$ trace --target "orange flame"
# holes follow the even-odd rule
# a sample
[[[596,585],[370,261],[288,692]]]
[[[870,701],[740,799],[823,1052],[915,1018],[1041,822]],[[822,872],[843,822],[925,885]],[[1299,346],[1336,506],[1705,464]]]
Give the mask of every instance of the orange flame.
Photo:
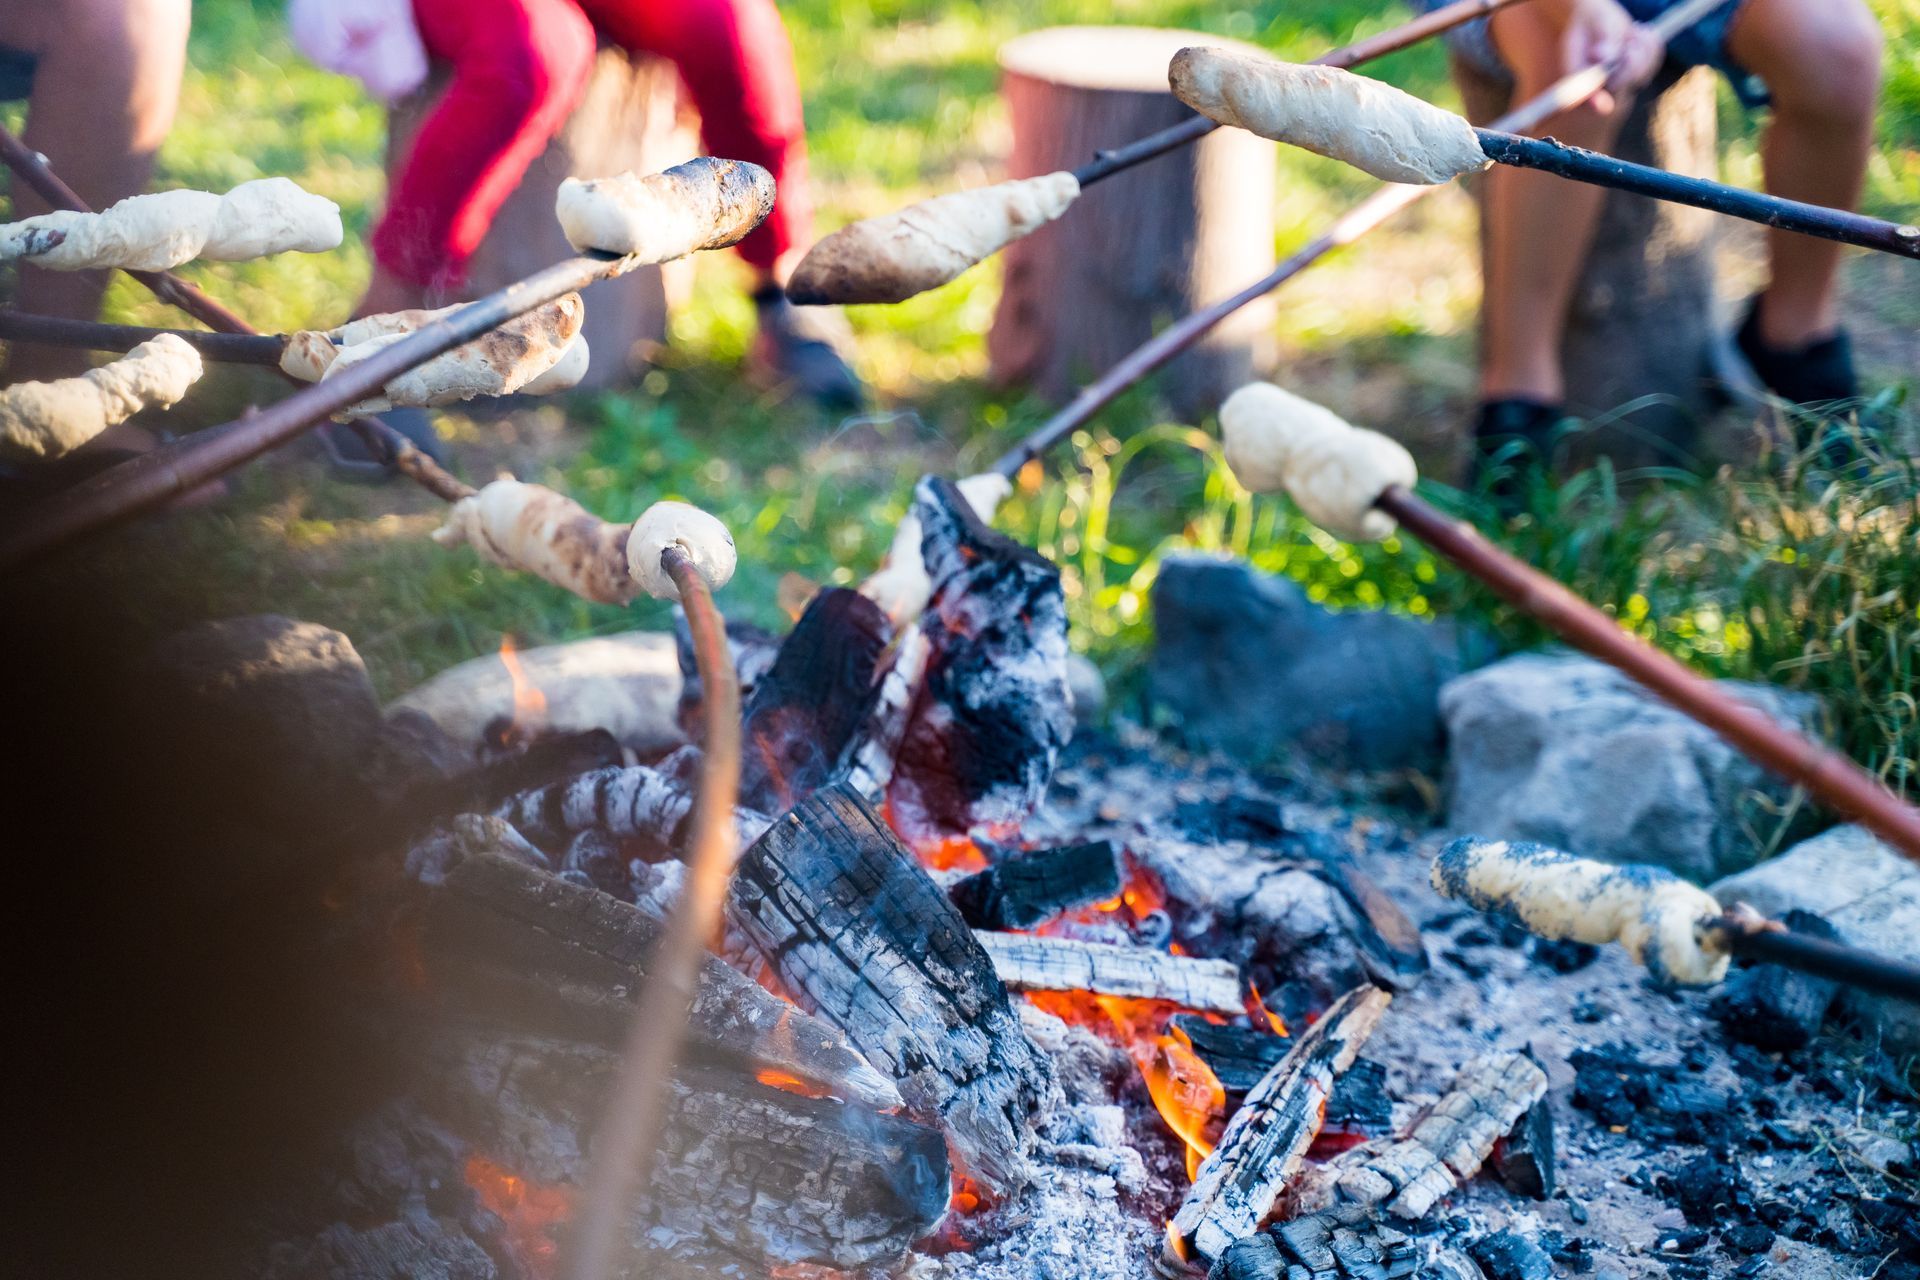
[[[1249,979],[1249,997],[1246,1003],[1246,1009],[1250,1020],[1256,1028],[1264,1022],[1269,1026],[1275,1035],[1285,1038],[1290,1036],[1290,1032],[1282,1016],[1269,1008],[1266,1004],[1256,985]]]
[[[528,677],[520,661],[515,643],[510,635],[503,635],[499,656],[509,678],[511,689],[511,728],[522,733],[544,725],[548,712],[548,702],[546,697]]]
[[[796,1095],[815,1099],[832,1097],[830,1091],[814,1083],[788,1073],[772,1068],[764,1068],[756,1073],[756,1080],[761,1084]]]
[[[485,1208],[502,1219],[505,1225],[505,1242],[523,1273],[534,1280],[550,1280],[557,1274],[558,1248],[554,1229],[568,1221],[572,1210],[572,1190],[565,1186],[539,1186],[513,1174],[491,1160],[474,1154],[465,1162],[464,1177]]]

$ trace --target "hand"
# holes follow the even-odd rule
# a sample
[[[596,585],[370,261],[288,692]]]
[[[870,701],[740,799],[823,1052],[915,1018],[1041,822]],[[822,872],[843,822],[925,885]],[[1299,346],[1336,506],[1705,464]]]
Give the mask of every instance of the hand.
[[[1629,93],[1647,83],[1658,69],[1664,53],[1662,45],[1647,28],[1635,22],[1615,0],[1572,0],[1567,4],[1562,35],[1562,57],[1565,70],[1570,73],[1597,65],[1612,65],[1605,91],[1595,96],[1592,105],[1602,114],[1610,114],[1617,105],[1616,95]]]

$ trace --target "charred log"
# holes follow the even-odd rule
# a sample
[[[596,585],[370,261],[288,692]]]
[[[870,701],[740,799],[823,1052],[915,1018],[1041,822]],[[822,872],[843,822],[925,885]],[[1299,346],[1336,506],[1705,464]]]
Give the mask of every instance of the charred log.
[[[1393,1126],[1393,1101],[1386,1088],[1386,1069],[1380,1062],[1361,1058],[1339,1077],[1328,1103],[1325,1127],[1331,1131],[1374,1135],[1390,1132]]]
[[[564,849],[579,833],[594,832],[617,839],[637,842],[655,859],[675,856],[686,842],[695,793],[687,783],[665,771],[644,765],[598,769],[513,797],[498,809],[496,814],[543,848]],[[771,819],[756,811],[740,807],[735,814],[743,847],[765,830]]]
[[[934,591],[920,624],[929,648],[925,675],[897,750],[887,794],[891,816],[911,843],[1013,829],[1039,803],[1072,728],[1072,714],[1066,674],[1066,617],[1059,570],[1040,554],[990,529],[951,482],[927,476],[916,489],[914,511],[923,529],[922,554]]]
[[[1425,1216],[1435,1203],[1477,1172],[1496,1144],[1546,1092],[1545,1072],[1524,1053],[1490,1053],[1466,1066],[1455,1083],[1403,1139],[1364,1143],[1315,1168],[1290,1190],[1294,1214],[1318,1212],[1340,1203],[1380,1209],[1396,1217],[1414,1221]]]
[[[1239,1241],[1225,1251],[1209,1274],[1209,1280],[1414,1280],[1431,1280],[1444,1273],[1430,1271],[1423,1264],[1421,1245],[1408,1234],[1359,1210],[1344,1209],[1297,1219]],[[1480,1276],[1477,1270],[1460,1274]]]
[[[784,985],[813,1010],[843,1029],[877,1067],[891,1074],[911,1108],[940,1118],[965,1168],[991,1191],[1008,1191],[1025,1183],[1034,1114],[1053,1088],[1050,1065],[1027,1038],[987,955],[950,902],[872,809],[844,783],[823,788],[781,817],[740,859],[728,907],[729,921],[775,968]]]
[[[1201,1012],[1238,1013],[1242,1010],[1242,987],[1238,969],[1229,962],[1171,955],[1142,948],[1032,935],[983,931],[974,934],[991,959],[996,973],[1009,989],[1019,991],[1089,991],[1097,994],[1165,1001]]]
[[[264,1271],[265,1280],[305,1280],[323,1275],[331,1280],[411,1280],[429,1276],[452,1280],[495,1280],[500,1273],[489,1255],[458,1224],[423,1215],[359,1230],[345,1222],[333,1224],[305,1244],[276,1247]]]
[[[779,812],[822,784],[858,728],[874,695],[874,674],[892,628],[879,607],[855,590],[828,587],[817,594],[786,638],[772,664],[745,701],[741,801],[746,807]]]
[[[1491,1158],[1496,1173],[1507,1190],[1532,1199],[1547,1200],[1553,1197],[1557,1183],[1554,1120],[1550,1098],[1542,1096],[1514,1124],[1501,1143],[1497,1144]]]
[[[1214,1073],[1230,1098],[1246,1095],[1285,1056],[1292,1042],[1267,1030],[1220,1025],[1193,1014],[1176,1014],[1170,1023],[1175,1034],[1184,1037],[1191,1048]]]
[[[1122,891],[1118,855],[1109,841],[1099,841],[1018,853],[949,886],[949,896],[972,927],[993,930],[1029,929],[1069,909],[1114,898]]]
[[[896,757],[917,701],[930,654],[928,639],[916,621],[901,627],[875,690],[864,724],[846,747],[840,773],[863,796],[878,803],[883,798],[894,773]]]
[[[780,638],[761,628],[748,623],[728,621],[726,633],[743,699],[751,698],[760,681],[773,666],[781,646]],[[683,612],[677,607],[674,611],[676,651],[683,682],[676,712],[677,724],[691,742],[705,740],[701,727],[704,696],[688,626]]]
[[[1312,1027],[1296,1036],[1288,1054],[1249,1094],[1228,1123],[1217,1146],[1202,1164],[1171,1225],[1169,1247],[1178,1262],[1183,1255],[1211,1262],[1232,1244],[1256,1230],[1294,1174],[1321,1125],[1325,1102],[1338,1074],[1350,1066],[1392,997],[1380,988],[1362,986],[1337,1000]]]
[[[1348,927],[1361,961],[1373,983],[1392,991],[1403,991],[1413,986],[1430,967],[1419,931],[1402,909],[1343,852],[1324,850],[1302,865],[1334,890],[1349,913]]]
[[[420,886],[419,918],[423,974],[441,1006],[464,1019],[524,1033],[574,1038],[610,1047],[619,1045],[663,928],[631,905],[492,852],[459,857],[431,883]],[[745,1071],[773,1069],[838,1096],[884,1110],[902,1104],[897,1089],[867,1063],[838,1030],[763,989],[716,958],[705,961],[690,1013],[690,1055],[695,1061]]]

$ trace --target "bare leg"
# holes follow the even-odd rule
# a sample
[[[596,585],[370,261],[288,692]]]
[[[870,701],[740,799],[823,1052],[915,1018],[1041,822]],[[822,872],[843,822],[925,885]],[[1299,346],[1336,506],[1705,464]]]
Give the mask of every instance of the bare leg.
[[[1485,285],[1481,387],[1483,400],[1517,398],[1557,404],[1564,396],[1559,350],[1574,286],[1597,222],[1605,191],[1540,172],[1497,166],[1485,174]],[[1547,15],[1528,5],[1495,14],[1491,27],[1497,49],[1516,77],[1515,101],[1525,101],[1574,68],[1564,66],[1562,31]],[[1556,116],[1546,131],[1573,145],[1608,151],[1614,142],[1625,103],[1605,115],[1588,106]]]
[[[1774,112],[1762,149],[1767,190],[1781,196],[1849,210],[1857,206],[1871,149],[1881,73],[1882,36],[1863,0],[1746,0],[1731,25],[1728,42],[1734,60],[1763,79],[1773,98]],[[1772,277],[1759,309],[1760,338],[1770,347],[1795,350],[1834,333],[1838,329],[1837,271],[1842,245],[1778,230],[1768,233]]]
[[[88,203],[100,208],[145,189],[155,156],[173,122],[183,72],[190,17],[189,0],[0,0],[0,27],[9,42],[37,56],[37,67],[23,141],[47,156],[55,169]],[[95,317],[110,272],[46,272],[29,268],[22,270],[17,304],[24,310],[86,320]],[[83,371],[89,363],[84,352],[23,345],[13,350],[8,373],[15,378],[60,377]],[[47,211],[47,206],[17,180],[11,189],[18,217]]]

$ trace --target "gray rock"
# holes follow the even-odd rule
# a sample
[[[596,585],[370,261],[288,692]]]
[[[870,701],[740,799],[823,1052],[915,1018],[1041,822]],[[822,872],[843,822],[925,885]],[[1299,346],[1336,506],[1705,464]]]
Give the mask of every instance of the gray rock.
[[[1712,885],[1713,894],[1723,903],[1742,902],[1775,917],[1795,908],[1814,911],[1829,920],[1847,943],[1914,962],[1920,962],[1920,868],[1858,825],[1843,825],[1794,846],[1781,855]],[[1840,999],[1843,1011],[1890,1046],[1903,1051],[1920,1051],[1920,1007],[1888,997],[1869,996],[1843,989]]]
[[[1629,678],[1603,663],[1570,653],[1516,655],[1449,682],[1439,696],[1448,737],[1448,827],[1492,838],[1529,839],[1607,861],[1655,863],[1702,882],[1751,865],[1758,851],[1742,818],[1755,792],[1783,801],[1788,790],[1706,728],[1654,698]],[[1725,688],[1782,722],[1811,732],[1820,716],[1815,698],[1762,685],[1725,681]]]
[[[1085,726],[1098,723],[1106,711],[1107,693],[1104,678],[1098,666],[1082,654],[1069,653],[1066,660],[1067,681],[1076,724]]]
[[[1310,762],[1341,769],[1435,768],[1440,760],[1441,728],[1436,696],[1442,684],[1463,670],[1463,643],[1454,628],[1381,612],[1334,613],[1310,602],[1296,584],[1233,559],[1187,554],[1166,560],[1150,596],[1155,635],[1148,692],[1158,718],[1193,745],[1218,749],[1254,762],[1272,761],[1296,749]]]
[[[647,755],[667,750],[685,741],[674,717],[682,681],[672,634],[635,632],[523,650],[517,655],[528,680],[547,699],[546,725],[559,732],[603,728],[630,749]],[[487,724],[512,712],[512,685],[504,664],[497,655],[473,659],[446,670],[393,702],[390,711],[410,709],[427,715],[455,742],[470,748],[477,745]]]

